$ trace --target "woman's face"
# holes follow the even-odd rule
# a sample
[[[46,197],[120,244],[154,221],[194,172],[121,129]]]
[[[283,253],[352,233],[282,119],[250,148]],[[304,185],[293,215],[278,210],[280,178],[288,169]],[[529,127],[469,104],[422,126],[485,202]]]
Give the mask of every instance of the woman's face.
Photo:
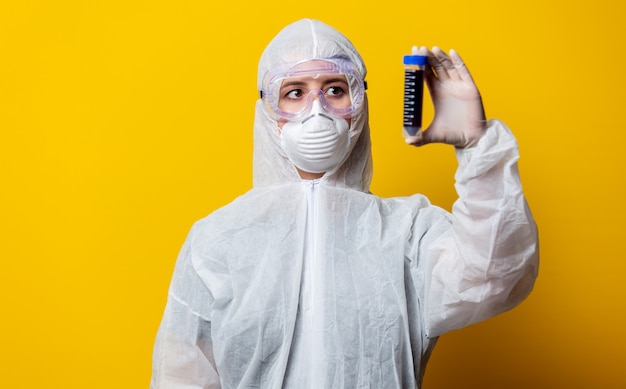
[[[314,100],[320,100],[323,106],[327,106],[337,109],[343,109],[351,106],[351,101],[349,85],[345,75],[334,73],[323,73],[323,66],[318,73],[317,70],[324,61],[315,60],[305,62],[296,66],[294,70],[301,74],[306,74],[292,77],[286,77],[280,85],[278,106],[282,111],[290,113],[297,113],[304,109],[309,111]],[[288,120],[281,117],[277,122],[280,130]],[[350,117],[344,118],[350,122]]]

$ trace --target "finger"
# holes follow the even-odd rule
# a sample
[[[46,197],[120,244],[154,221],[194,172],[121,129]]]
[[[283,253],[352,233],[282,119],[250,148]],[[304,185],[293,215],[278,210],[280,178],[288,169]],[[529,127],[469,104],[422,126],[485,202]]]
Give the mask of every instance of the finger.
[[[437,78],[432,68],[430,63],[433,60],[429,60],[429,64],[424,67],[424,81],[427,85],[430,92],[433,93],[434,81]],[[425,56],[431,58],[432,54],[429,49],[425,46],[412,46],[411,55],[418,55]],[[406,143],[412,143],[411,141]]]
[[[419,46],[413,46],[412,49],[412,55],[416,55],[427,56],[429,52],[428,48],[425,46],[417,47]]]
[[[469,70],[460,56],[454,49],[450,49],[450,58],[461,80],[468,82],[473,82],[473,80],[469,71]]]
[[[464,64],[457,52],[455,59],[456,61],[452,59],[451,55],[446,54],[445,52],[439,49],[435,51],[435,54],[442,64],[446,69],[448,77],[454,81],[462,81],[463,79],[462,75],[459,73],[459,69],[460,69],[467,74],[467,69]]]
[[[421,132],[414,136],[406,135],[405,136],[405,140],[406,144],[412,145],[417,147],[421,146],[425,144],[423,140],[423,132]]]
[[[438,77],[441,81],[449,79],[453,74],[454,70],[454,66],[446,53],[436,46],[431,50],[432,56],[433,57],[429,56],[429,64],[432,58],[432,65]]]
[[[430,135],[435,131],[430,131],[429,133],[428,129],[431,127],[429,125],[429,128],[423,130],[422,132],[422,136],[420,144],[419,143],[420,146],[425,145],[432,143],[434,143],[432,138]]]
[[[435,83],[437,82],[439,75],[435,69],[434,65],[437,60],[432,52],[426,47],[422,46],[419,50],[424,53],[424,55],[428,56],[428,64],[424,70],[424,79],[431,96],[434,96],[436,93]],[[445,68],[439,71],[445,74]]]
[[[424,81],[431,95],[432,96],[436,94],[435,84],[437,81],[438,74],[435,73],[435,71],[432,66],[425,66],[424,73]]]

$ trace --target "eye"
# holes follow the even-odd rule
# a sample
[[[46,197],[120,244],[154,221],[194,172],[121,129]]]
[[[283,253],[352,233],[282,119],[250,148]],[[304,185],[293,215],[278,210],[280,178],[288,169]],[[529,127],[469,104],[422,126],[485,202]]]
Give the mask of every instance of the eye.
[[[341,96],[345,94],[345,89],[339,86],[331,86],[326,90],[326,94],[330,96],[334,96],[337,97]]]
[[[292,90],[291,90],[285,94],[285,97],[289,99],[297,99],[303,96],[303,91],[300,89],[294,89]]]

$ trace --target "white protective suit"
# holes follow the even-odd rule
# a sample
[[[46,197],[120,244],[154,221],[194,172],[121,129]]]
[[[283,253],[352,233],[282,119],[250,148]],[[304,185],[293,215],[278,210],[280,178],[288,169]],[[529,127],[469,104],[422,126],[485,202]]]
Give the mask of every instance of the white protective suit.
[[[517,169],[518,149],[514,137],[501,122],[492,119],[484,136],[473,149],[457,150],[456,188],[459,195],[451,214],[431,204],[424,196],[384,199],[368,192],[372,172],[367,103],[361,113],[351,119],[350,138],[352,151],[339,170],[314,181],[301,180],[280,146],[279,128],[259,99],[255,119],[254,189],[193,225],[178,258],[154,352],[151,388],[419,388],[427,359],[439,335],[488,318],[516,306],[531,292],[538,269],[537,230],[524,198]],[[288,61],[342,56],[359,65],[365,75],[364,63],[350,42],[336,30],[317,21],[303,20],[286,27],[266,48],[259,65],[259,83],[266,71]]]

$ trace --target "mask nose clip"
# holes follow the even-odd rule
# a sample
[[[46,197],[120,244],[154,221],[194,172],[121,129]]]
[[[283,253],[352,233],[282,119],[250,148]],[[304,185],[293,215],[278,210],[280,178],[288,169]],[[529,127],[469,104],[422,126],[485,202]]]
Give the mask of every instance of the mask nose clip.
[[[327,114],[326,110],[325,110],[323,105],[321,99],[323,99],[323,93],[317,93],[320,98],[315,98],[313,95],[312,102],[310,102],[310,108],[309,113],[306,118],[302,120],[303,124],[309,120],[317,116],[327,119],[334,123],[334,118]]]
[[[325,110],[321,101],[321,98],[323,98],[321,94],[318,94],[318,96],[313,96],[313,100],[311,103],[310,115],[318,115],[324,112]]]

